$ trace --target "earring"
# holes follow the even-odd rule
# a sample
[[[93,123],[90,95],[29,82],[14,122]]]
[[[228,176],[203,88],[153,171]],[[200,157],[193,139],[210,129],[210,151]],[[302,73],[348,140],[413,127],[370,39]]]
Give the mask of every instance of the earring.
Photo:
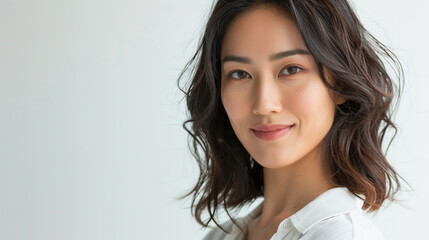
[[[253,168],[255,163],[254,159],[253,159],[251,155],[250,157],[249,161],[250,159],[250,164],[251,168]]]

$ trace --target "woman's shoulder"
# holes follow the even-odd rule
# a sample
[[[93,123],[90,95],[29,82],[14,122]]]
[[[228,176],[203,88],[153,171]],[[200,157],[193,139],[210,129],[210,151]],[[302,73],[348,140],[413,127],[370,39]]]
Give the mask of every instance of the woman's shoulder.
[[[303,240],[312,239],[349,240],[385,240],[382,234],[373,221],[362,211],[355,211],[343,214],[342,214],[329,218],[323,220],[315,224],[311,227],[307,231],[302,238]]]
[[[241,231],[246,231],[247,225],[248,227],[249,222],[261,214],[262,210],[263,202],[259,202],[253,210],[250,211],[247,215],[240,217],[234,219],[235,225],[231,218],[221,223],[220,226],[228,232],[225,232],[221,229],[215,225],[214,228],[209,231],[203,240],[230,239],[240,239],[244,237],[244,233]]]
[[[203,239],[204,240],[209,240],[224,239],[228,234],[218,227],[216,226],[209,230],[209,231],[205,236]],[[222,223],[219,225],[227,231],[231,233],[233,229],[233,224],[231,220],[229,220],[227,221]]]

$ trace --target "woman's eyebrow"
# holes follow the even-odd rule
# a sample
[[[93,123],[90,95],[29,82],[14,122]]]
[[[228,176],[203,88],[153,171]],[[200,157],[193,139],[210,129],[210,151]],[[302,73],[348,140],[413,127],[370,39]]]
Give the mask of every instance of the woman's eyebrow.
[[[308,50],[300,49],[292,49],[294,50],[290,50],[277,53],[270,56],[269,59],[271,61],[278,60],[278,59],[287,57],[293,55],[302,54],[307,55],[311,55],[309,51]],[[229,56],[225,56],[222,60],[222,66],[225,62],[229,61],[233,61],[247,64],[251,64],[252,62],[250,59],[250,58],[240,56],[232,55],[227,55]]]

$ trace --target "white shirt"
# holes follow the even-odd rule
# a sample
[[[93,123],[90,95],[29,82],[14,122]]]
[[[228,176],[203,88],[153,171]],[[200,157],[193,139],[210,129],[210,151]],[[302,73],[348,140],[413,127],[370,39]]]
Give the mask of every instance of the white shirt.
[[[363,201],[352,193],[345,187],[338,187],[327,190],[316,198],[294,214],[283,220],[279,225],[276,233],[269,239],[272,240],[350,240],[384,240],[383,236],[371,219],[366,216],[362,209]],[[213,229],[205,236],[204,240],[243,240],[245,236],[230,220],[220,225],[232,233],[228,234],[218,228]],[[242,228],[246,229],[249,222],[260,215],[262,211],[262,202],[246,216],[235,220]]]

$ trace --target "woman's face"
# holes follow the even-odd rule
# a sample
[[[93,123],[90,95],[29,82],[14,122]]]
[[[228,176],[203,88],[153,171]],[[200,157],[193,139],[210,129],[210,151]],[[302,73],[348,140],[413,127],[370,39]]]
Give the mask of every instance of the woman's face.
[[[340,104],[346,100],[342,97],[333,96],[320,78],[316,63],[306,48],[298,29],[289,14],[270,7],[261,7],[249,11],[239,16],[229,25],[222,43],[221,55],[222,63],[222,70],[221,99],[233,129],[238,138],[249,153],[262,166],[268,168],[278,168],[287,166],[305,157],[316,149],[331,127],[333,122],[335,111],[335,104]],[[268,134],[251,130],[261,124],[267,125],[274,124],[290,125],[290,128]],[[332,83],[328,74],[327,79]]]

